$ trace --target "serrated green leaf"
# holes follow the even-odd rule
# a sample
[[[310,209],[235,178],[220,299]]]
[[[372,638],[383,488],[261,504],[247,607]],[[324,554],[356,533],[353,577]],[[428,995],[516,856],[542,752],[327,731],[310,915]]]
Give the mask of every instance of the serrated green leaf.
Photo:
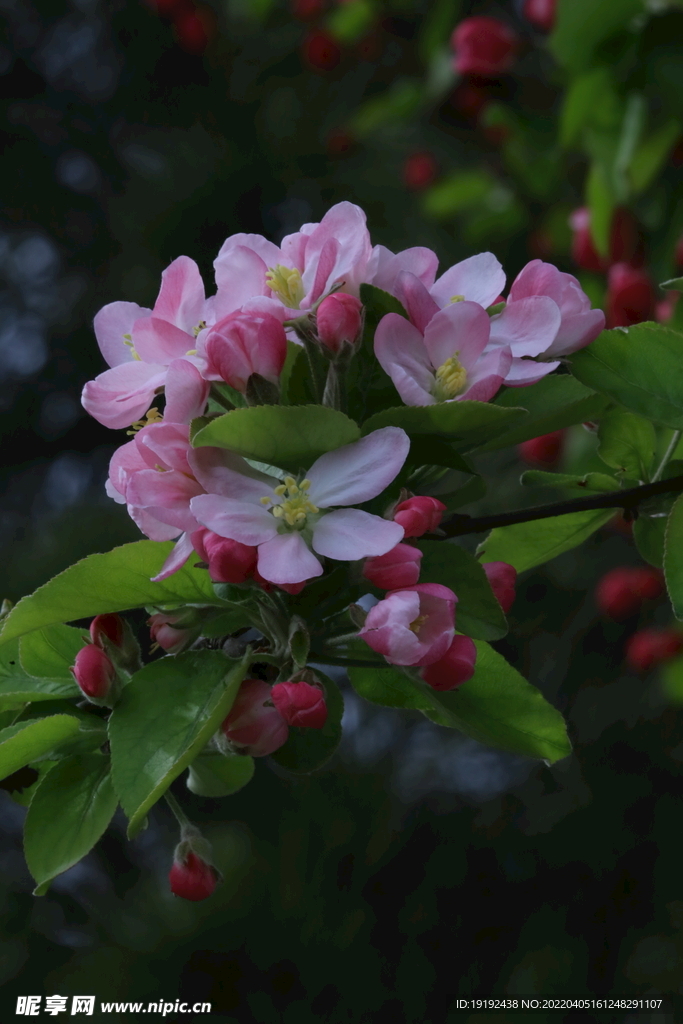
[[[622,409],[614,409],[601,418],[598,429],[599,444],[598,454],[602,461],[627,478],[644,481],[648,480],[655,452],[656,440],[655,429],[649,420]]]
[[[494,529],[476,550],[484,561],[504,561],[512,565],[520,572],[544,563],[577,546],[613,517],[615,513],[614,509],[573,513]]]
[[[61,624],[41,628],[21,637],[19,650],[21,665],[29,675],[47,679],[65,681],[75,688],[76,695],[80,692],[74,682],[70,667],[74,665],[76,656],[83,646],[90,641],[87,631]]]
[[[24,849],[28,866],[42,894],[46,886],[54,877],[69,869],[90,851],[107,828],[119,802],[111,784],[109,759],[101,754],[94,753],[66,758],[55,766],[40,782],[32,799],[26,819],[24,833]]]
[[[667,520],[666,516],[651,517],[644,515],[640,515],[633,524],[633,538],[639,552],[645,561],[659,569],[663,567],[665,536]]]
[[[481,563],[464,548],[452,542],[420,539],[409,541],[423,552],[421,564],[421,578],[448,587],[455,592],[458,598],[456,609],[456,624],[459,631],[475,638],[491,641],[501,639],[508,630],[505,616],[492,590]]]
[[[679,429],[683,428],[683,334],[665,326],[653,323],[643,323],[627,328],[617,328],[605,331],[589,346],[571,356],[572,373],[586,385],[600,391],[633,412],[655,422]]]
[[[406,431],[410,437],[422,435],[432,435],[449,440],[462,450],[477,448],[527,416],[526,411],[516,408],[502,408],[494,404],[472,401],[461,401],[422,406],[401,406],[380,411],[365,422],[362,429],[364,435],[378,428],[391,425],[400,427]]]
[[[533,486],[554,487],[581,492],[602,492],[620,490],[620,485],[614,478],[600,472],[589,472],[582,476],[534,470],[528,470],[521,475],[520,482],[526,486]]]
[[[152,582],[150,578],[158,574],[166,558],[173,548],[173,543],[144,540],[123,545],[103,554],[92,554],[62,572],[16,605],[5,620],[0,639],[0,644],[42,627],[106,613],[147,606],[210,605],[224,604],[216,597],[207,571],[194,569],[191,561],[164,581]]]
[[[68,680],[60,674],[55,678],[36,678],[26,672],[21,663],[19,641],[15,639],[0,648],[0,709],[21,708],[26,702],[78,697],[80,692],[71,675]]]
[[[76,717],[66,714],[61,714],[12,725],[0,731],[0,778],[5,778],[17,770],[57,749],[66,741],[75,736],[79,729],[79,722]]]
[[[245,409],[237,409],[220,417],[198,432],[193,442],[195,446],[215,446],[229,449],[234,453],[297,472],[308,468],[321,455],[357,440],[360,434],[357,424],[342,412],[323,406],[259,406]]]
[[[332,755],[336,749],[341,738],[341,721],[343,713],[343,698],[338,686],[326,675],[316,667],[316,674],[324,684],[325,696],[328,712],[327,721],[322,729],[290,727],[289,737],[285,744],[272,754],[273,759],[289,771],[299,774],[308,774],[320,768]]]
[[[231,795],[246,786],[253,776],[255,769],[254,759],[249,756],[238,754],[225,756],[219,753],[205,753],[196,758],[190,766],[187,781],[187,788],[197,795],[210,798],[219,798]]]
[[[220,651],[198,650],[160,659],[143,667],[125,688],[109,720],[113,783],[123,808],[129,819],[129,837],[138,832],[147,813],[173,782],[198,755],[228,714],[248,667],[250,655],[238,662],[229,659]]]
[[[645,191],[653,181],[662,168],[670,151],[675,144],[681,133],[681,126],[678,119],[672,118],[652,132],[640,145],[636,150],[631,161],[628,173],[632,194],[636,196]]]

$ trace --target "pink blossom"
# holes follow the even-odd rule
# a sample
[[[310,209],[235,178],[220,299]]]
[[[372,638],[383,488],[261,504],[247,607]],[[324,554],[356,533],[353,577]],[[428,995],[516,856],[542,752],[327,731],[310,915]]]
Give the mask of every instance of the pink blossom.
[[[254,546],[244,545],[237,541],[226,539],[203,528],[191,534],[192,544],[199,557],[208,564],[210,577],[215,582],[236,584],[245,582],[255,571],[257,560],[257,550]]]
[[[304,224],[297,233],[286,236],[279,247],[258,234],[235,234],[225,241],[214,264],[216,275],[217,291],[213,308],[217,319],[246,306],[277,314],[278,306],[292,312],[307,309],[336,284],[343,282],[343,291],[357,296],[360,285],[365,279],[371,248],[365,213],[358,207],[346,201],[333,206],[318,224]]]
[[[337,292],[325,298],[317,309],[316,318],[318,336],[324,345],[333,352],[337,352],[344,342],[353,344],[359,341],[362,322],[361,312],[362,308],[360,301],[353,296],[341,292]]]
[[[195,361],[196,336],[205,316],[206,307],[203,284],[196,263],[187,257],[181,255],[163,272],[161,287],[153,311],[129,302],[115,302],[103,307],[95,317],[94,328],[101,351],[110,368],[85,385],[82,397],[83,407],[100,422],[114,430],[126,427],[144,415],[158,390],[165,385],[168,367],[178,360]]]
[[[116,671],[111,661],[105,652],[98,646],[94,644],[88,644],[80,650],[76,656],[75,662],[71,670],[80,689],[86,697],[96,702],[106,701],[116,680]]]
[[[419,537],[438,528],[447,505],[432,496],[418,496],[412,497],[397,505],[394,511],[393,520],[404,527],[404,537]]]
[[[448,691],[454,689],[470,679],[474,675],[477,652],[475,644],[471,638],[463,635],[456,635],[453,640],[445,655],[437,661],[423,669],[421,673],[423,679],[433,689],[439,691]]]
[[[176,850],[173,865],[169,873],[169,886],[173,894],[187,900],[195,902],[211,897],[221,877],[215,867],[190,850],[186,849],[187,843],[181,842]]]
[[[188,647],[198,635],[196,629],[180,627],[179,622],[182,613],[170,613],[155,613],[147,621],[152,641],[168,653],[173,654],[179,653]]]
[[[107,640],[116,647],[122,646],[124,640],[125,630],[124,620],[116,613],[102,614],[95,617],[91,622],[89,629],[92,643],[104,649]]]
[[[359,509],[344,507],[365,502],[381,493],[396,477],[408,454],[409,440],[403,429],[387,427],[320,457],[301,481],[287,475],[283,481],[251,469],[242,459],[229,466],[212,465],[210,472],[195,457],[191,459],[196,477],[208,493],[193,498],[190,503],[191,513],[205,526],[220,536],[258,547],[258,573],[262,579],[281,586],[301,583],[322,574],[323,568],[316,555],[344,561],[385,554],[403,538],[402,526]]]
[[[324,695],[321,688],[302,681],[298,682],[284,682],[274,685],[271,692],[272,702],[289,726],[320,729],[326,724],[328,713]]]
[[[287,341],[285,331],[280,320],[270,314],[236,312],[228,315],[205,332],[199,346],[199,351],[205,354],[207,365],[205,372],[206,377],[213,380],[222,380],[241,393],[246,392],[249,377],[256,373],[277,385],[287,353]]]
[[[390,593],[369,611],[365,624],[358,634],[372,649],[383,655],[390,664],[413,666],[423,666],[433,664],[445,655],[454,637],[454,616],[457,597],[450,589],[439,584],[425,583]]]
[[[363,576],[371,583],[380,589],[387,590],[394,590],[412,586],[418,582],[420,571],[420,562],[422,558],[422,552],[418,549],[409,545],[401,543],[385,554],[366,560],[363,569]]]
[[[490,339],[490,320],[485,310],[475,302],[463,301],[451,305],[435,314],[426,325],[424,333],[400,315],[391,313],[382,318],[377,328],[374,345],[376,357],[393,382],[404,403],[408,405],[423,406],[446,401],[472,400],[487,401],[494,397],[509,370],[512,357],[509,347],[501,347],[485,352]]]
[[[247,679],[242,682],[234,703],[228,715],[221,725],[221,732],[234,751],[255,757],[266,756],[272,753],[284,744],[288,737],[288,725],[276,707],[267,705],[271,700],[271,688],[269,684],[257,679]]]

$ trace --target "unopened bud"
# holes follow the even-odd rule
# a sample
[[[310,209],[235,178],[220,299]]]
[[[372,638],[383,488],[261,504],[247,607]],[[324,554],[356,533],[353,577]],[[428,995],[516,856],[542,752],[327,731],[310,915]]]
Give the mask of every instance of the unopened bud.
[[[319,686],[311,685],[304,681],[279,683],[272,687],[271,698],[273,703],[287,724],[291,726],[320,729],[326,724],[328,712],[323,692]]]
[[[212,531],[201,529],[192,534],[191,539],[194,549],[203,561],[207,563],[211,580],[220,583],[238,584],[246,581],[254,572],[257,562],[257,548],[240,542],[222,537]]]
[[[393,590],[412,586],[418,582],[420,571],[420,563],[423,553],[418,549],[406,544],[400,543],[384,555],[369,558],[365,561],[362,574],[371,583],[380,589],[387,590]]]
[[[517,570],[506,562],[489,562],[482,565],[494,594],[506,615],[514,602],[516,595],[516,586]]]
[[[343,343],[355,344],[359,338],[362,325],[362,305],[358,299],[346,293],[337,292],[323,299],[317,310],[316,317],[318,336],[323,344],[334,353],[338,352]]]
[[[115,646],[120,646],[123,640],[124,632],[124,624],[122,618],[117,614],[114,613],[110,614],[102,614],[95,617],[90,624],[90,634],[93,644],[104,648],[103,638],[107,639]]]
[[[448,691],[454,689],[469,680],[474,675],[476,658],[476,647],[472,639],[463,635],[456,635],[445,655],[438,661],[422,669],[422,677],[432,689],[439,691]]]
[[[268,683],[255,679],[248,679],[243,681],[231,710],[221,726],[217,737],[219,746],[223,746],[223,736],[228,745],[228,751],[259,757],[271,754],[285,743],[288,737],[288,725],[275,706],[266,704],[271,701],[271,688]]]
[[[71,669],[78,685],[85,696],[94,703],[108,703],[117,679],[116,669],[107,655],[100,647],[92,643],[82,648],[77,654],[74,665]]]
[[[169,883],[172,894],[191,901],[201,901],[212,895],[221,877],[215,867],[188,848],[186,842],[181,842],[176,849],[174,857],[174,862],[169,874]]]
[[[437,528],[441,521],[446,505],[437,499],[429,496],[415,496],[399,504],[394,511],[394,521],[403,527],[405,537],[418,537]]]
[[[150,629],[150,634],[153,642],[170,654],[176,654],[186,649],[198,636],[200,631],[199,627],[184,627],[179,621],[182,617],[182,613],[162,613],[153,614],[146,622]]]

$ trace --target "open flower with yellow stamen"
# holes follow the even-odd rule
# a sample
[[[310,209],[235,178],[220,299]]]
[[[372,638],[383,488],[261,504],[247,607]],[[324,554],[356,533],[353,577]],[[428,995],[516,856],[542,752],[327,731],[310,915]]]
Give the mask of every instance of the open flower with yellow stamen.
[[[402,316],[392,313],[386,315],[377,326],[374,346],[376,357],[393,382],[402,399],[407,405],[420,406],[465,399],[487,401],[494,397],[510,368],[512,356],[509,346],[502,346],[489,352],[484,351],[490,340],[490,318],[480,304],[468,301],[458,301],[435,314],[429,321],[423,333]]]
[[[401,428],[387,427],[375,431],[360,440],[323,455],[315,461],[304,478],[285,476],[283,480],[255,471],[244,462],[242,471],[217,465],[208,472],[201,465],[194,465],[195,476],[208,493],[193,498],[190,503],[191,513],[205,526],[220,536],[258,547],[258,572],[265,580],[278,585],[299,583],[322,574],[323,566],[316,555],[342,561],[353,561],[386,553],[402,540],[404,530],[400,525],[356,508],[345,507],[365,502],[377,496],[394,480],[405,462],[409,449],[408,435]]]

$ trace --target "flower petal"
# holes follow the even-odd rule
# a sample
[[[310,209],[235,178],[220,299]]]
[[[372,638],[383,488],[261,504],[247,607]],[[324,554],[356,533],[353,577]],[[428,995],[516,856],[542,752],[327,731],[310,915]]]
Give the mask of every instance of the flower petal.
[[[178,540],[173,550],[165,561],[159,574],[151,579],[153,583],[167,578],[182,567],[193,552],[193,546],[189,536],[186,532]]]
[[[463,400],[489,401],[499,390],[511,366],[512,356],[509,347],[492,349],[481,357],[468,375],[468,388],[459,398]]]
[[[425,286],[414,274],[403,271],[397,275],[394,287],[394,293],[408,313],[411,322],[422,334],[431,320],[439,311],[439,307]]]
[[[337,282],[344,281],[344,291],[356,295],[361,281],[365,279],[365,271],[372,251],[365,213],[360,207],[345,201],[332,207],[308,235],[304,252],[304,266],[302,277],[306,294],[302,305],[307,306],[331,288]],[[318,275],[317,267],[329,239],[335,240],[335,259],[325,280]]]
[[[274,245],[274,262],[266,263],[262,254],[247,245],[237,245],[226,250],[224,246],[214,264],[218,292],[214,298],[213,313],[217,321],[241,308],[248,300],[258,296],[266,296],[269,290],[266,284],[266,275],[268,268],[276,265],[280,260],[279,250]]]
[[[395,254],[385,247],[380,245],[374,247],[368,267],[368,277],[371,284],[393,294],[397,276],[401,271],[406,271],[415,276],[428,288],[433,284],[438,266],[438,258],[433,251],[425,247],[413,247]]]
[[[314,527],[312,545],[314,550],[325,557],[346,561],[353,561],[363,558],[385,554],[398,544],[404,536],[404,530],[399,524],[357,509],[339,509],[323,516]]]
[[[390,312],[379,323],[375,334],[374,347],[375,354],[381,366],[391,378],[404,403],[415,406],[433,404],[435,400],[430,393],[434,384],[433,370],[420,331],[402,316]]]
[[[164,418],[172,423],[189,424],[192,419],[201,416],[204,412],[210,388],[210,382],[203,379],[198,369],[186,359],[178,359],[169,364],[166,377]]]
[[[184,424],[178,424],[164,421],[151,423],[136,434],[135,441],[139,454],[146,464],[147,468],[156,469],[160,464],[163,469],[171,469],[186,475],[190,474],[187,455],[191,450],[189,442],[189,427]]]
[[[188,462],[196,478],[207,492],[249,503],[261,504],[260,499],[266,496],[275,497],[272,489],[280,484],[280,480],[255,470],[241,457],[224,449],[209,446],[189,450],[188,455]]]
[[[167,321],[152,316],[148,318],[136,321],[133,330],[133,339],[135,350],[142,361],[148,363],[156,363],[168,365],[171,361],[181,358],[196,347],[195,338]]]
[[[257,570],[263,578],[275,584],[295,584],[323,574],[323,566],[307,546],[299,533],[287,533],[278,535],[259,545]]]
[[[513,359],[510,367],[505,378],[505,384],[510,387],[531,385],[546,376],[560,365],[560,361],[550,362],[538,362],[528,359]],[[520,404],[524,399],[520,398]]]
[[[489,340],[490,326],[489,318],[483,307],[474,302],[465,301],[454,303],[439,311],[430,322],[425,332],[424,345],[433,366],[438,368],[451,357],[456,356],[468,374],[485,348]]]
[[[153,316],[168,322],[186,333],[191,333],[193,328],[199,323],[202,315],[205,298],[204,285],[197,265],[194,260],[186,256],[180,256],[169,265],[162,273],[162,284],[154,307]]]
[[[262,544],[277,535],[277,521],[264,507],[212,494],[204,494],[192,499],[190,503],[191,512],[201,524],[223,537],[251,545]]]
[[[553,343],[561,324],[561,315],[557,304],[546,295],[535,295],[524,299],[508,302],[501,313],[493,316],[490,321],[491,343],[501,345],[508,345],[515,357],[536,356],[546,352]]]
[[[133,324],[138,320],[152,315],[151,311],[132,302],[117,301],[104,306],[95,316],[93,326],[100,350],[109,366],[114,367],[122,363],[133,360],[132,343],[127,345],[125,335],[132,335]]]
[[[95,380],[87,382],[82,393],[82,404],[86,411],[105,426],[114,429],[121,429],[130,425],[143,416],[149,408],[157,388],[164,384],[167,367],[134,360],[130,362],[122,363],[99,375]]]
[[[409,452],[410,442],[407,434],[401,428],[385,427],[370,433],[364,438],[327,453],[316,460],[307,475],[311,483],[309,493],[312,502],[322,508],[338,505],[346,506],[361,503],[378,495],[394,480],[402,467]]]
[[[481,253],[458,263],[445,272],[430,289],[431,295],[440,307],[447,307],[454,295],[462,295],[466,300],[479,303],[484,308],[489,307],[502,292],[505,284],[505,274],[499,260],[491,253]]]
[[[548,356],[569,355],[591,343],[605,327],[605,315],[602,310],[593,309],[573,316],[565,317],[563,322],[554,341],[544,354]]]

